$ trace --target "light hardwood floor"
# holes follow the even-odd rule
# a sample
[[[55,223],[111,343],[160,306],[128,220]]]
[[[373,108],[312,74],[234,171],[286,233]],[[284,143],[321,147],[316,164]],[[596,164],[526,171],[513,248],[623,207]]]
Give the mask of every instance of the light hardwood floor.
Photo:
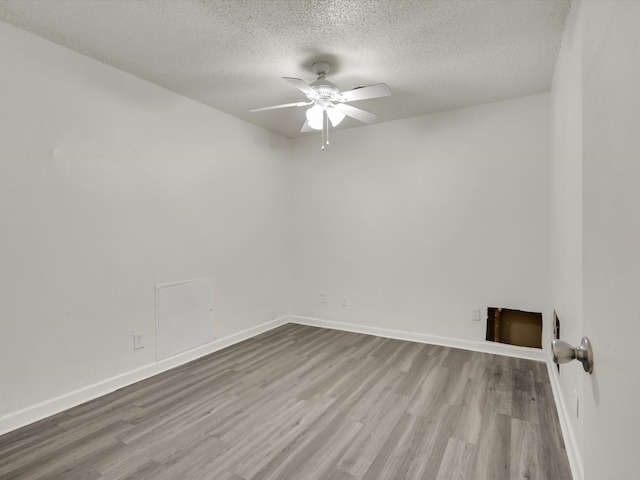
[[[334,480],[365,480],[426,479],[431,480],[572,479],[545,363],[351,333],[290,324],[0,437],[0,479],[81,479]]]

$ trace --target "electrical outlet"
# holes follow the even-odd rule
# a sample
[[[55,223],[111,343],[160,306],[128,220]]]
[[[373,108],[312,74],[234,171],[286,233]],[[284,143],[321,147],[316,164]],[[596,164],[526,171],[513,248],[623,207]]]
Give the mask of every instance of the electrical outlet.
[[[320,292],[319,297],[319,302],[322,303],[327,303],[327,297],[325,292]]]
[[[344,307],[348,306],[348,300],[347,296],[342,296],[341,299],[341,305]]]
[[[481,310],[479,309],[475,309],[473,310],[472,311],[472,321],[480,321],[481,319]]]
[[[139,333],[134,333],[133,338],[134,346],[134,350],[138,350],[139,349],[144,348],[144,336],[143,332],[137,332]]]

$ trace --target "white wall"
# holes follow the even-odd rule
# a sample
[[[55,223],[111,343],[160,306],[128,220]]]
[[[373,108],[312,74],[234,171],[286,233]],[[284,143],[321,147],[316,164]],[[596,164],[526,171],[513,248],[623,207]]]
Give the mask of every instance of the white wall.
[[[0,418],[19,410],[155,362],[155,315],[154,284],[213,277],[216,335],[222,338],[286,314],[286,162],[287,140],[0,22],[1,87],[0,234]],[[132,333],[146,332],[146,348],[133,352]]]
[[[293,263],[292,312],[300,316],[481,342],[485,337],[485,322],[471,322],[471,309],[497,306],[542,312],[548,312],[549,156],[549,94],[543,94],[488,105],[330,133],[332,146],[321,152],[318,135],[291,141],[292,223]],[[327,304],[318,303],[321,290],[327,294]],[[347,295],[349,305],[342,308],[339,297]],[[548,342],[550,328],[545,328],[545,346]]]
[[[557,70],[553,91],[554,142],[552,194],[551,266],[553,290],[552,301],[563,322],[563,338],[572,343],[578,343],[583,335],[589,336],[594,346],[595,363],[593,375],[586,375],[578,363],[563,366],[560,381],[565,408],[572,413],[574,388],[581,393],[581,417],[570,421],[579,448],[585,480],[598,480],[612,478],[624,480],[638,478],[640,463],[637,453],[637,398],[640,393],[640,378],[635,369],[637,343],[640,327],[637,299],[640,288],[640,256],[636,253],[640,242],[640,165],[638,154],[640,150],[640,97],[637,80],[640,76],[640,30],[636,27],[640,16],[640,1],[573,1]]]
[[[552,147],[551,180],[550,280],[551,290],[551,307],[550,316],[555,308],[561,323],[561,339],[576,345],[584,335],[583,320],[583,260],[582,231],[582,36],[582,21],[579,15],[580,3],[574,2],[568,17],[561,50],[557,61],[552,91]],[[582,399],[584,374],[581,364],[574,362],[562,366],[559,378],[561,400],[570,426],[569,434],[575,448],[575,465],[580,471],[584,457],[583,444],[583,417],[575,415],[575,392]]]
[[[584,333],[593,340],[595,355],[595,374],[585,377],[584,428],[584,465],[586,480],[598,480],[606,478],[634,479],[639,477],[640,461],[638,454],[638,398],[640,394],[640,375],[637,369],[638,337],[640,333],[640,315],[638,307],[640,288],[640,158],[640,94],[638,88],[640,73],[640,30],[637,23],[640,18],[640,1],[598,2],[581,2],[584,10],[583,105],[583,162]]]

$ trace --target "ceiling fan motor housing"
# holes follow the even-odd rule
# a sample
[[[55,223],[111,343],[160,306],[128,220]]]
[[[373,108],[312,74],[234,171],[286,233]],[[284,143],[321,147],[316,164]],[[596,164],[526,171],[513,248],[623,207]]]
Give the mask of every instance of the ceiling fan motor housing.
[[[334,101],[338,99],[340,92],[338,88],[333,84],[325,80],[319,80],[310,84],[310,85],[317,93],[319,98],[324,98]]]

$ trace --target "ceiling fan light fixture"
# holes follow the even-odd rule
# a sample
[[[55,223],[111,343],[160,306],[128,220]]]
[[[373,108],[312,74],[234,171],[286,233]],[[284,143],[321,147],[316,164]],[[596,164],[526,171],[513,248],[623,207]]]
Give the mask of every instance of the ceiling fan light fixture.
[[[306,116],[308,123],[309,127],[316,130],[322,130],[323,128],[324,111],[322,107],[316,104],[310,108],[306,111]]]
[[[379,119],[378,115],[353,106],[348,104],[348,102],[391,96],[391,91],[388,86],[382,83],[357,87],[351,90],[341,92],[337,86],[325,78],[330,69],[329,62],[321,61],[313,64],[313,70],[319,78],[310,84],[299,78],[283,77],[286,82],[301,92],[307,97],[308,101],[289,103],[249,109],[251,112],[255,112],[292,107],[311,106],[306,111],[306,119],[300,131],[304,133],[314,130],[322,132],[322,149],[329,144],[328,138],[330,125],[336,128],[347,116],[364,123],[370,124],[375,122]]]

